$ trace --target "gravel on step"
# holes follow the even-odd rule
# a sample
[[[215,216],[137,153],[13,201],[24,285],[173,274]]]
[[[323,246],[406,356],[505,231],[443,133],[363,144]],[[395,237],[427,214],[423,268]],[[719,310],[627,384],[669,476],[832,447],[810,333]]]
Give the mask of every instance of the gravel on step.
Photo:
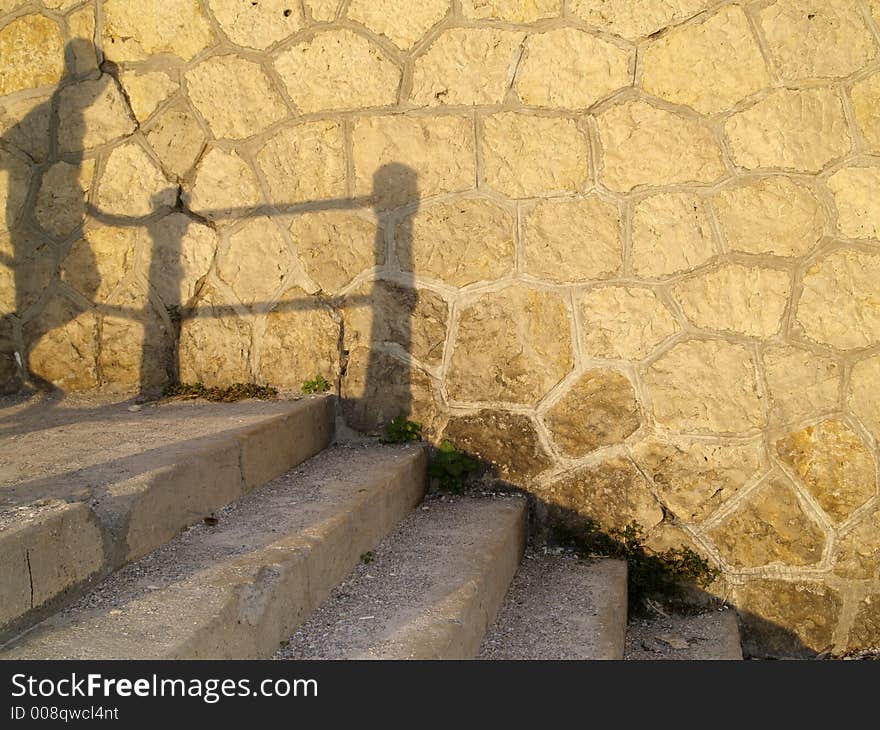
[[[632,618],[628,626],[625,656],[625,660],[742,660],[739,631],[735,611],[729,607],[691,615],[674,614]]]

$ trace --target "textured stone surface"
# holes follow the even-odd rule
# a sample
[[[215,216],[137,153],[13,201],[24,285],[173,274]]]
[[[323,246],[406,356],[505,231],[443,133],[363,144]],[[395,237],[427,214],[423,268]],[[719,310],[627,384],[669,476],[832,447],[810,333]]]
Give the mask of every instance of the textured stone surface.
[[[723,341],[705,340],[691,340],[676,345],[647,369],[646,382],[652,397],[656,420],[664,425],[684,431],[740,432],[762,425],[764,420],[755,377],[754,361],[745,347]]]
[[[346,14],[349,19],[362,23],[375,32],[385,36],[402,49],[407,49],[424,36],[427,31],[446,16],[450,8],[450,0],[373,0],[350,0]]]
[[[149,118],[157,108],[179,88],[179,83],[173,79],[166,73],[159,71],[141,73],[126,71],[120,75],[120,82],[124,90],[132,111],[137,119],[142,122]]]
[[[198,0],[144,0],[134,3],[129,0],[106,0],[103,5],[104,22],[103,39],[103,52],[109,60],[120,62],[144,60],[153,54],[167,53],[177,55],[188,62],[215,39],[210,24],[202,11]]]
[[[835,408],[839,398],[841,375],[841,366],[834,359],[819,356],[807,350],[786,346],[776,346],[766,349],[763,355],[764,372],[770,398],[770,420],[774,423],[790,423],[808,416]]]
[[[115,148],[107,158],[104,171],[98,187],[97,207],[106,213],[119,215],[140,216],[150,214],[163,207],[173,207],[177,199],[177,187],[172,186],[144,149],[134,141]]]
[[[85,160],[78,166],[63,162],[55,163],[43,174],[34,209],[34,216],[42,228],[53,235],[63,238],[70,234],[83,222],[86,202],[92,186],[95,168],[94,160]]]
[[[524,104],[537,107],[579,109],[586,108],[615,91],[630,84],[629,54],[626,50],[581,31],[571,28],[563,28],[529,36],[517,75],[515,89]]]
[[[240,2],[236,0],[208,0],[207,5],[223,31],[234,44],[261,50],[265,49],[291,35],[302,27],[303,21],[299,5],[288,0],[259,0],[259,2]]]
[[[138,242],[144,233],[143,229],[133,228],[116,228],[104,225],[97,225],[89,228],[82,239],[76,241],[62,263],[60,278],[78,291],[89,301],[105,301],[128,274],[133,265]]]
[[[844,577],[861,580],[876,579],[880,576],[880,510],[874,510],[851,530],[839,537],[836,548],[835,573]]]
[[[582,456],[600,447],[620,443],[637,430],[640,424],[639,412],[634,390],[628,378],[617,371],[606,369],[593,369],[582,375],[546,413],[544,419],[552,438],[563,454],[570,457]]]
[[[358,195],[369,195],[380,208],[390,208],[411,202],[416,198],[469,189],[473,186],[475,172],[472,125],[470,118],[456,116],[426,117],[388,116],[384,117],[366,117],[355,122],[352,133],[353,154],[355,178],[355,190]],[[413,175],[394,176],[382,175],[383,186],[376,190],[374,177],[386,165],[405,166],[413,171]]]
[[[603,111],[597,118],[600,137],[604,152],[601,167],[600,179],[613,190],[626,192],[641,185],[664,185],[689,182],[711,183],[725,172],[719,148],[708,128],[695,121],[678,116],[642,101],[627,101]],[[657,144],[658,139],[664,140],[662,145]]]
[[[572,0],[569,8],[571,13],[593,26],[632,39],[649,35],[676,22],[692,16],[704,9],[708,0],[642,0],[638,3],[634,3],[630,0]]]
[[[483,123],[482,149],[483,161],[483,182],[491,188],[511,197],[529,197],[552,193],[581,191],[587,186],[589,179],[589,147],[587,138],[572,119],[539,117],[509,112],[489,116]]]
[[[582,341],[585,353],[590,357],[638,360],[649,354],[655,347],[680,329],[672,314],[650,289],[617,286],[594,288],[585,294],[581,302]]]
[[[520,0],[462,0],[461,5],[464,16],[469,19],[482,20],[502,20],[515,23],[531,23],[541,19],[558,16],[560,12],[560,0],[529,0],[525,3]]]
[[[876,110],[880,104],[880,73],[876,73],[853,85],[850,94],[855,117],[863,135],[873,152],[880,151],[880,115],[877,115]]]
[[[0,29],[0,58],[4,59],[0,77],[0,96],[23,90],[57,83],[62,77],[64,70],[63,39],[57,24],[44,15],[32,14],[13,20]]]
[[[807,336],[818,342],[844,349],[870,346],[880,341],[880,265],[880,254],[844,249],[833,252],[814,264],[804,275],[802,293],[797,305],[797,317]]]
[[[231,287],[240,301],[249,305],[265,304],[280,287],[283,279],[289,268],[291,256],[277,223],[267,217],[251,218],[239,229],[230,235],[228,246],[219,258],[217,270],[219,278]]]
[[[819,242],[824,230],[825,216],[823,208],[814,194],[805,186],[785,177],[773,176],[752,181],[725,189],[713,197],[712,201],[722,233],[729,249],[756,254],[764,253],[782,256],[799,256],[808,252]]]
[[[710,535],[724,558],[733,566],[739,568],[751,568],[770,564],[801,565],[815,564],[820,560],[824,543],[824,535],[821,530],[804,511],[789,483],[778,477],[773,477],[753,491],[744,503],[740,504],[734,512],[710,531]]]
[[[757,15],[771,55],[785,81],[795,81],[808,78],[846,76],[866,65],[878,55],[875,42],[856,4],[845,0],[788,0],[784,2],[778,1],[760,10]]]
[[[827,420],[788,435],[776,441],[776,451],[779,458],[795,472],[822,508],[836,524],[844,522],[852,513],[876,494],[876,464],[873,456],[856,433],[840,420]]]
[[[732,443],[709,443],[681,438],[668,441],[653,437],[641,441],[632,448],[632,455],[636,462],[652,480],[664,505],[680,520],[692,523],[702,521],[733,496],[754,477],[765,462],[762,446],[755,443],[742,444]]]
[[[875,593],[867,596],[859,603],[857,612],[847,640],[847,650],[854,651],[868,647],[877,647],[876,638],[880,633],[880,594]]]
[[[870,167],[850,167],[839,170],[828,179],[828,185],[833,194],[838,213],[838,226],[844,235],[854,238],[880,238],[880,199],[876,193],[880,184],[880,165]]]
[[[149,282],[167,308],[188,304],[198,292],[214,258],[217,247],[217,235],[211,227],[200,223],[181,213],[175,212],[150,225],[149,248]]]
[[[178,178],[183,178],[189,173],[204,148],[206,140],[204,133],[192,114],[182,109],[170,109],[157,116],[146,135],[146,139],[167,172]]]
[[[820,170],[829,162],[844,155],[850,150],[851,144],[841,100],[833,90],[826,88],[810,88],[802,90],[780,89],[772,92],[747,109],[732,116],[725,122],[724,128],[735,164],[749,169],[768,168],[780,168],[815,172]]]
[[[287,115],[288,111],[262,67],[255,63],[233,55],[224,55],[208,59],[186,73],[187,85],[191,101],[204,118],[215,136],[243,139],[263,131]],[[222,104],[217,103],[217,99],[224,99]]]
[[[345,165],[343,157],[343,133],[341,125],[335,122],[320,121],[301,124],[281,130],[267,141],[257,154],[256,160],[267,182],[272,202],[277,205],[315,201],[342,196],[345,192]]]
[[[184,199],[192,211],[207,218],[227,222],[230,215],[234,216],[237,208],[254,205],[261,197],[256,177],[250,167],[236,154],[214,147],[207,152],[199,163],[194,181]]]
[[[549,391],[572,367],[572,351],[567,333],[568,317],[564,303],[557,294],[516,285],[494,293],[484,295],[462,310],[455,349],[447,379],[447,386],[450,398],[461,401],[499,400],[523,403],[534,403]]]
[[[628,458],[613,458],[594,466],[583,467],[561,477],[547,486],[541,488],[540,494],[547,501],[582,518],[594,520],[603,529],[621,529],[634,520],[648,531],[663,520],[662,510],[650,490],[647,482],[641,473]]]
[[[336,16],[341,0],[305,0],[304,5],[313,19],[316,21],[328,22],[333,20]]]
[[[520,53],[524,34],[492,28],[457,28],[446,31],[435,40],[425,54],[417,58],[414,64],[411,101],[418,106],[493,104],[500,104],[503,100]]]
[[[96,9],[90,3],[67,15],[69,36],[73,39],[86,41],[75,43],[71,48],[76,73],[83,74],[93,71],[98,67],[98,60],[94,41],[96,34]]]
[[[769,85],[770,77],[746,16],[741,7],[729,6],[721,10],[702,23],[682,26],[665,34],[646,50],[643,63],[642,86],[648,92],[674,103],[687,105],[704,114],[711,114],[729,109],[743,99]],[[682,73],[682,68],[688,68],[688,73]]]
[[[8,322],[8,329],[0,328],[0,350],[4,350],[11,337],[11,321],[6,320],[4,315],[18,312],[20,317],[50,286],[57,264],[57,254],[53,248],[33,235],[16,232],[13,239],[8,234],[0,232],[0,260],[8,263],[0,263],[0,321]]]
[[[491,465],[495,474],[502,479],[521,484],[527,483],[551,465],[552,461],[539,440],[534,424],[527,416],[496,410],[483,410],[471,415],[451,417],[443,433],[443,438],[448,440],[462,451]]]
[[[739,264],[725,264],[715,269],[686,279],[673,287],[673,294],[687,317],[698,327],[735,332],[755,337],[770,337],[779,330],[790,293],[790,276],[787,272],[764,268],[744,266]]]
[[[400,82],[400,69],[384,52],[365,38],[348,30],[341,29],[322,33],[287,48],[275,59],[275,66],[293,102],[301,113],[310,113],[330,110],[387,106],[395,103]]]
[[[619,212],[616,206],[600,198],[591,196],[586,198],[542,201],[526,215],[523,233],[525,248],[525,268],[528,273],[541,278],[558,281],[577,281],[608,278],[621,271],[623,255]]]
[[[481,281],[491,281],[512,272],[514,261],[514,219],[511,213],[491,201],[480,199],[462,199],[455,202],[438,204],[420,209],[414,217],[405,219],[397,225],[394,236],[397,257],[402,269],[419,276],[439,279],[450,285],[461,287]]]
[[[645,198],[636,204],[633,212],[632,237],[633,269],[638,276],[652,279],[662,278],[697,267],[711,259],[716,254],[711,225],[702,198],[686,193],[662,193]]]
[[[97,79],[85,80],[60,90],[58,98],[58,134],[60,151],[66,153],[91,149],[119,139],[132,133],[135,129],[135,123],[127,103],[114,79],[107,74]]]
[[[19,150],[37,162],[44,162],[49,155],[51,106],[47,97],[40,95],[33,97],[29,95],[24,98],[15,95],[11,97],[0,97],[0,135],[10,148]]]
[[[865,424],[869,428],[876,439],[880,440],[880,356],[875,356],[859,361],[853,366],[847,398],[848,406]]]
[[[345,211],[320,211],[303,213],[293,218],[289,228],[299,260],[312,280],[326,293],[335,293],[347,285],[361,272],[385,263],[384,232],[370,218]]]
[[[3,220],[4,226],[0,231],[13,229],[19,222],[23,215],[28,190],[32,175],[32,170],[26,161],[0,149],[0,203],[4,216]]]

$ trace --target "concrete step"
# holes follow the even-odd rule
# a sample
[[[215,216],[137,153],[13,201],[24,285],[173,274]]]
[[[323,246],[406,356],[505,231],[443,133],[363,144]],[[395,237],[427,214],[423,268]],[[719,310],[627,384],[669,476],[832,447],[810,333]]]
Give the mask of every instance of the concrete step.
[[[627,617],[627,572],[625,562],[607,559],[583,560],[571,556],[535,554],[531,553],[525,557],[496,620],[487,633],[480,648],[480,658],[498,660],[556,660],[623,659]]]
[[[324,600],[335,585],[421,500],[425,489],[427,454],[423,446],[389,447],[335,446],[218,513],[217,525],[195,525],[162,548],[116,572],[84,598],[1,648],[0,659],[103,659],[266,658]]]
[[[227,404],[190,401],[144,406],[133,413],[125,403],[91,408],[53,407],[45,403],[0,411],[0,622],[0,641],[56,611],[110,572],[168,542],[183,528],[202,519],[319,452],[329,444],[334,430],[334,406],[329,396],[290,401],[245,401]]]
[[[739,627],[735,610],[723,609],[694,614],[683,614],[656,615],[649,618],[635,618],[630,622],[627,632],[625,659],[630,660],[742,660],[742,654]]]
[[[429,500],[355,569],[308,622],[292,635],[275,657],[280,659],[456,659],[475,657],[482,637],[497,612],[524,549],[526,530],[526,504],[523,498],[508,496],[491,498],[461,497]]]

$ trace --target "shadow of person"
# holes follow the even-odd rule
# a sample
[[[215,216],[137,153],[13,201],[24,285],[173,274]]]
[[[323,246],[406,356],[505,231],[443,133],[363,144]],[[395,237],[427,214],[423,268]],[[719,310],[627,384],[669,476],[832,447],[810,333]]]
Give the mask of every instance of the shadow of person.
[[[24,386],[44,391],[59,391],[48,378],[31,370],[28,353],[31,343],[15,344],[23,339],[17,332],[22,325],[22,317],[49,285],[62,254],[61,247],[76,239],[81,228],[85,203],[80,174],[84,161],[82,138],[85,132],[83,113],[101,92],[100,84],[83,85],[74,103],[65,105],[63,121],[59,112],[63,91],[77,82],[76,60],[93,48],[86,39],[74,39],[64,49],[64,75],[48,100],[34,108],[0,137],[0,179],[6,178],[5,191],[0,184],[0,203],[4,208],[4,220],[0,232],[0,270],[0,283],[4,287],[0,317],[0,393],[17,392]],[[91,302],[100,282],[94,256],[87,244],[76,249],[76,269],[81,293]],[[41,315],[40,325],[32,328],[32,341],[51,330],[64,326],[76,315],[75,306],[55,306]],[[64,124],[63,142],[60,132]]]

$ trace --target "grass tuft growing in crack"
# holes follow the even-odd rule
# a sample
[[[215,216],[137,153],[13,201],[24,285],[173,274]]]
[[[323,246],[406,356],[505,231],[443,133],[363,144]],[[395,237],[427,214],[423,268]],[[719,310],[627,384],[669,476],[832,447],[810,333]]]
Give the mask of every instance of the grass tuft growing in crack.
[[[428,471],[429,476],[438,480],[440,488],[453,494],[462,494],[464,490],[464,481],[468,474],[479,467],[478,460],[461,451],[448,440],[443,440],[437,448],[429,464]]]
[[[237,383],[224,387],[207,387],[200,383],[195,384],[174,384],[167,386],[163,392],[164,396],[169,398],[190,399],[200,398],[214,402],[232,402],[247,399],[273,400],[279,392],[274,387],[257,385],[253,383]]]

